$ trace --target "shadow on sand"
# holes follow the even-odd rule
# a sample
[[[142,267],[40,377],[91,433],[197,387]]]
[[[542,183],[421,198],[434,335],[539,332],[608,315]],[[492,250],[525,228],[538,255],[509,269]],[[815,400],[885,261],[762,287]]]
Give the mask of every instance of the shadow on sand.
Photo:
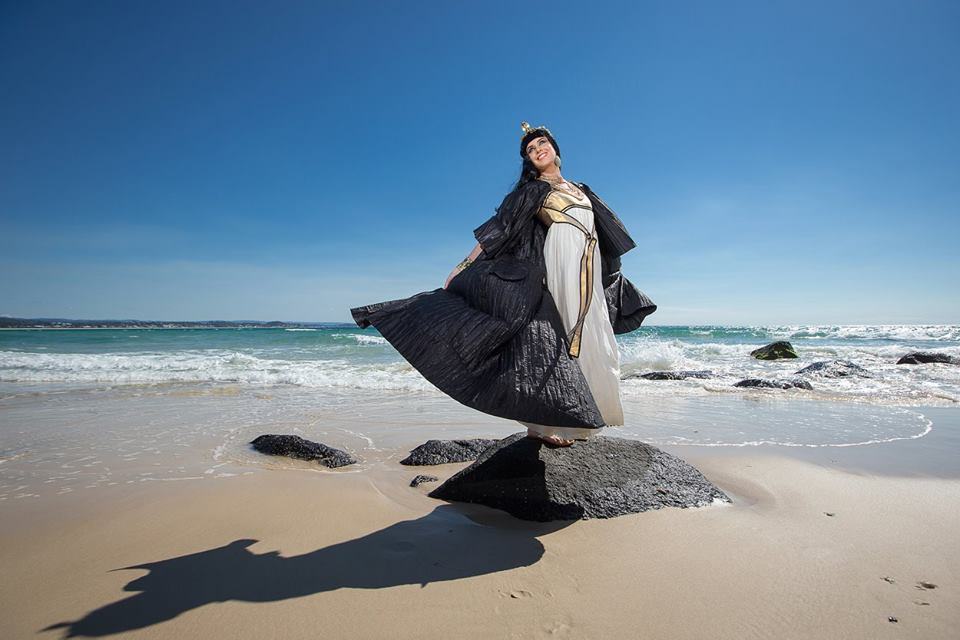
[[[370,589],[459,579],[532,565],[541,558],[545,549],[537,537],[567,527],[572,521],[541,523],[520,521],[482,506],[442,505],[423,517],[398,523],[357,539],[337,544],[297,556],[285,557],[274,551],[255,555],[247,548],[259,541],[241,538],[223,546],[180,556],[113,570],[147,569],[149,574],[129,582],[123,590],[140,593],[93,610],[79,620],[52,624],[42,631],[65,629],[65,638],[104,636],[142,628],[174,618],[182,613],[210,603],[227,601],[270,602],[300,597],[345,587]]]

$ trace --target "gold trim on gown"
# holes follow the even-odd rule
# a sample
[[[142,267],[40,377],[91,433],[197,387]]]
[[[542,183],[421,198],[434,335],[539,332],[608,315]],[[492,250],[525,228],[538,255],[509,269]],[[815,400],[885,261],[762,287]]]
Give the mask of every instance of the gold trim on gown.
[[[544,250],[548,273],[547,284],[556,302],[568,334],[569,355],[578,361],[607,426],[623,425],[623,414],[619,390],[619,356],[605,301],[599,270],[593,267],[599,262],[599,248],[591,203],[584,193],[582,199],[555,187],[546,197],[538,213],[539,220],[548,228]],[[566,438],[585,439],[602,431],[595,429],[551,426],[520,422],[533,432],[543,435],[555,435]],[[575,271],[569,268],[579,257],[579,269]]]

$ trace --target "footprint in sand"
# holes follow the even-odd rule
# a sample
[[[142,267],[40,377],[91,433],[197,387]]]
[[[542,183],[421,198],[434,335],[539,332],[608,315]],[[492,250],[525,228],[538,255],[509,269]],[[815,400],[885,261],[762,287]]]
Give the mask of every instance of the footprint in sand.
[[[925,590],[931,590],[937,588],[937,585],[935,584],[923,581],[918,581],[915,587],[916,589]]]

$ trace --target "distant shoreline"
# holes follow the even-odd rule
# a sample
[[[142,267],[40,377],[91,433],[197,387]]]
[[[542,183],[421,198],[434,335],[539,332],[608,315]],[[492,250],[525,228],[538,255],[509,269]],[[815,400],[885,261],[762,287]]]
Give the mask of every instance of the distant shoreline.
[[[147,330],[155,330],[200,329],[214,330],[219,329],[234,329],[238,328],[249,329],[275,329],[280,328],[315,329],[320,327],[304,326],[295,326],[295,325],[280,327],[274,326],[269,327],[240,325],[234,326],[199,326],[187,325],[169,326],[171,325],[157,326],[129,325],[130,326],[35,326],[13,327],[0,327],[0,331],[30,330],[122,330]]]
[[[349,327],[351,323],[321,322],[245,321],[156,321],[134,320],[80,320],[53,318],[38,319],[3,317],[0,321],[0,330],[12,330],[79,329],[233,329],[237,328],[252,329],[315,329],[342,325]]]

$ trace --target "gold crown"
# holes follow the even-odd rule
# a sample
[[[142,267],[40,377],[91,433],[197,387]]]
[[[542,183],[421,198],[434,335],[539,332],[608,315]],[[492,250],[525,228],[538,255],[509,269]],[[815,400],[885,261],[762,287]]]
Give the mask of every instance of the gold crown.
[[[545,131],[552,136],[552,132],[545,126],[531,127],[528,122],[522,121],[520,125],[522,130],[521,139],[525,136],[532,131],[539,130]]]

